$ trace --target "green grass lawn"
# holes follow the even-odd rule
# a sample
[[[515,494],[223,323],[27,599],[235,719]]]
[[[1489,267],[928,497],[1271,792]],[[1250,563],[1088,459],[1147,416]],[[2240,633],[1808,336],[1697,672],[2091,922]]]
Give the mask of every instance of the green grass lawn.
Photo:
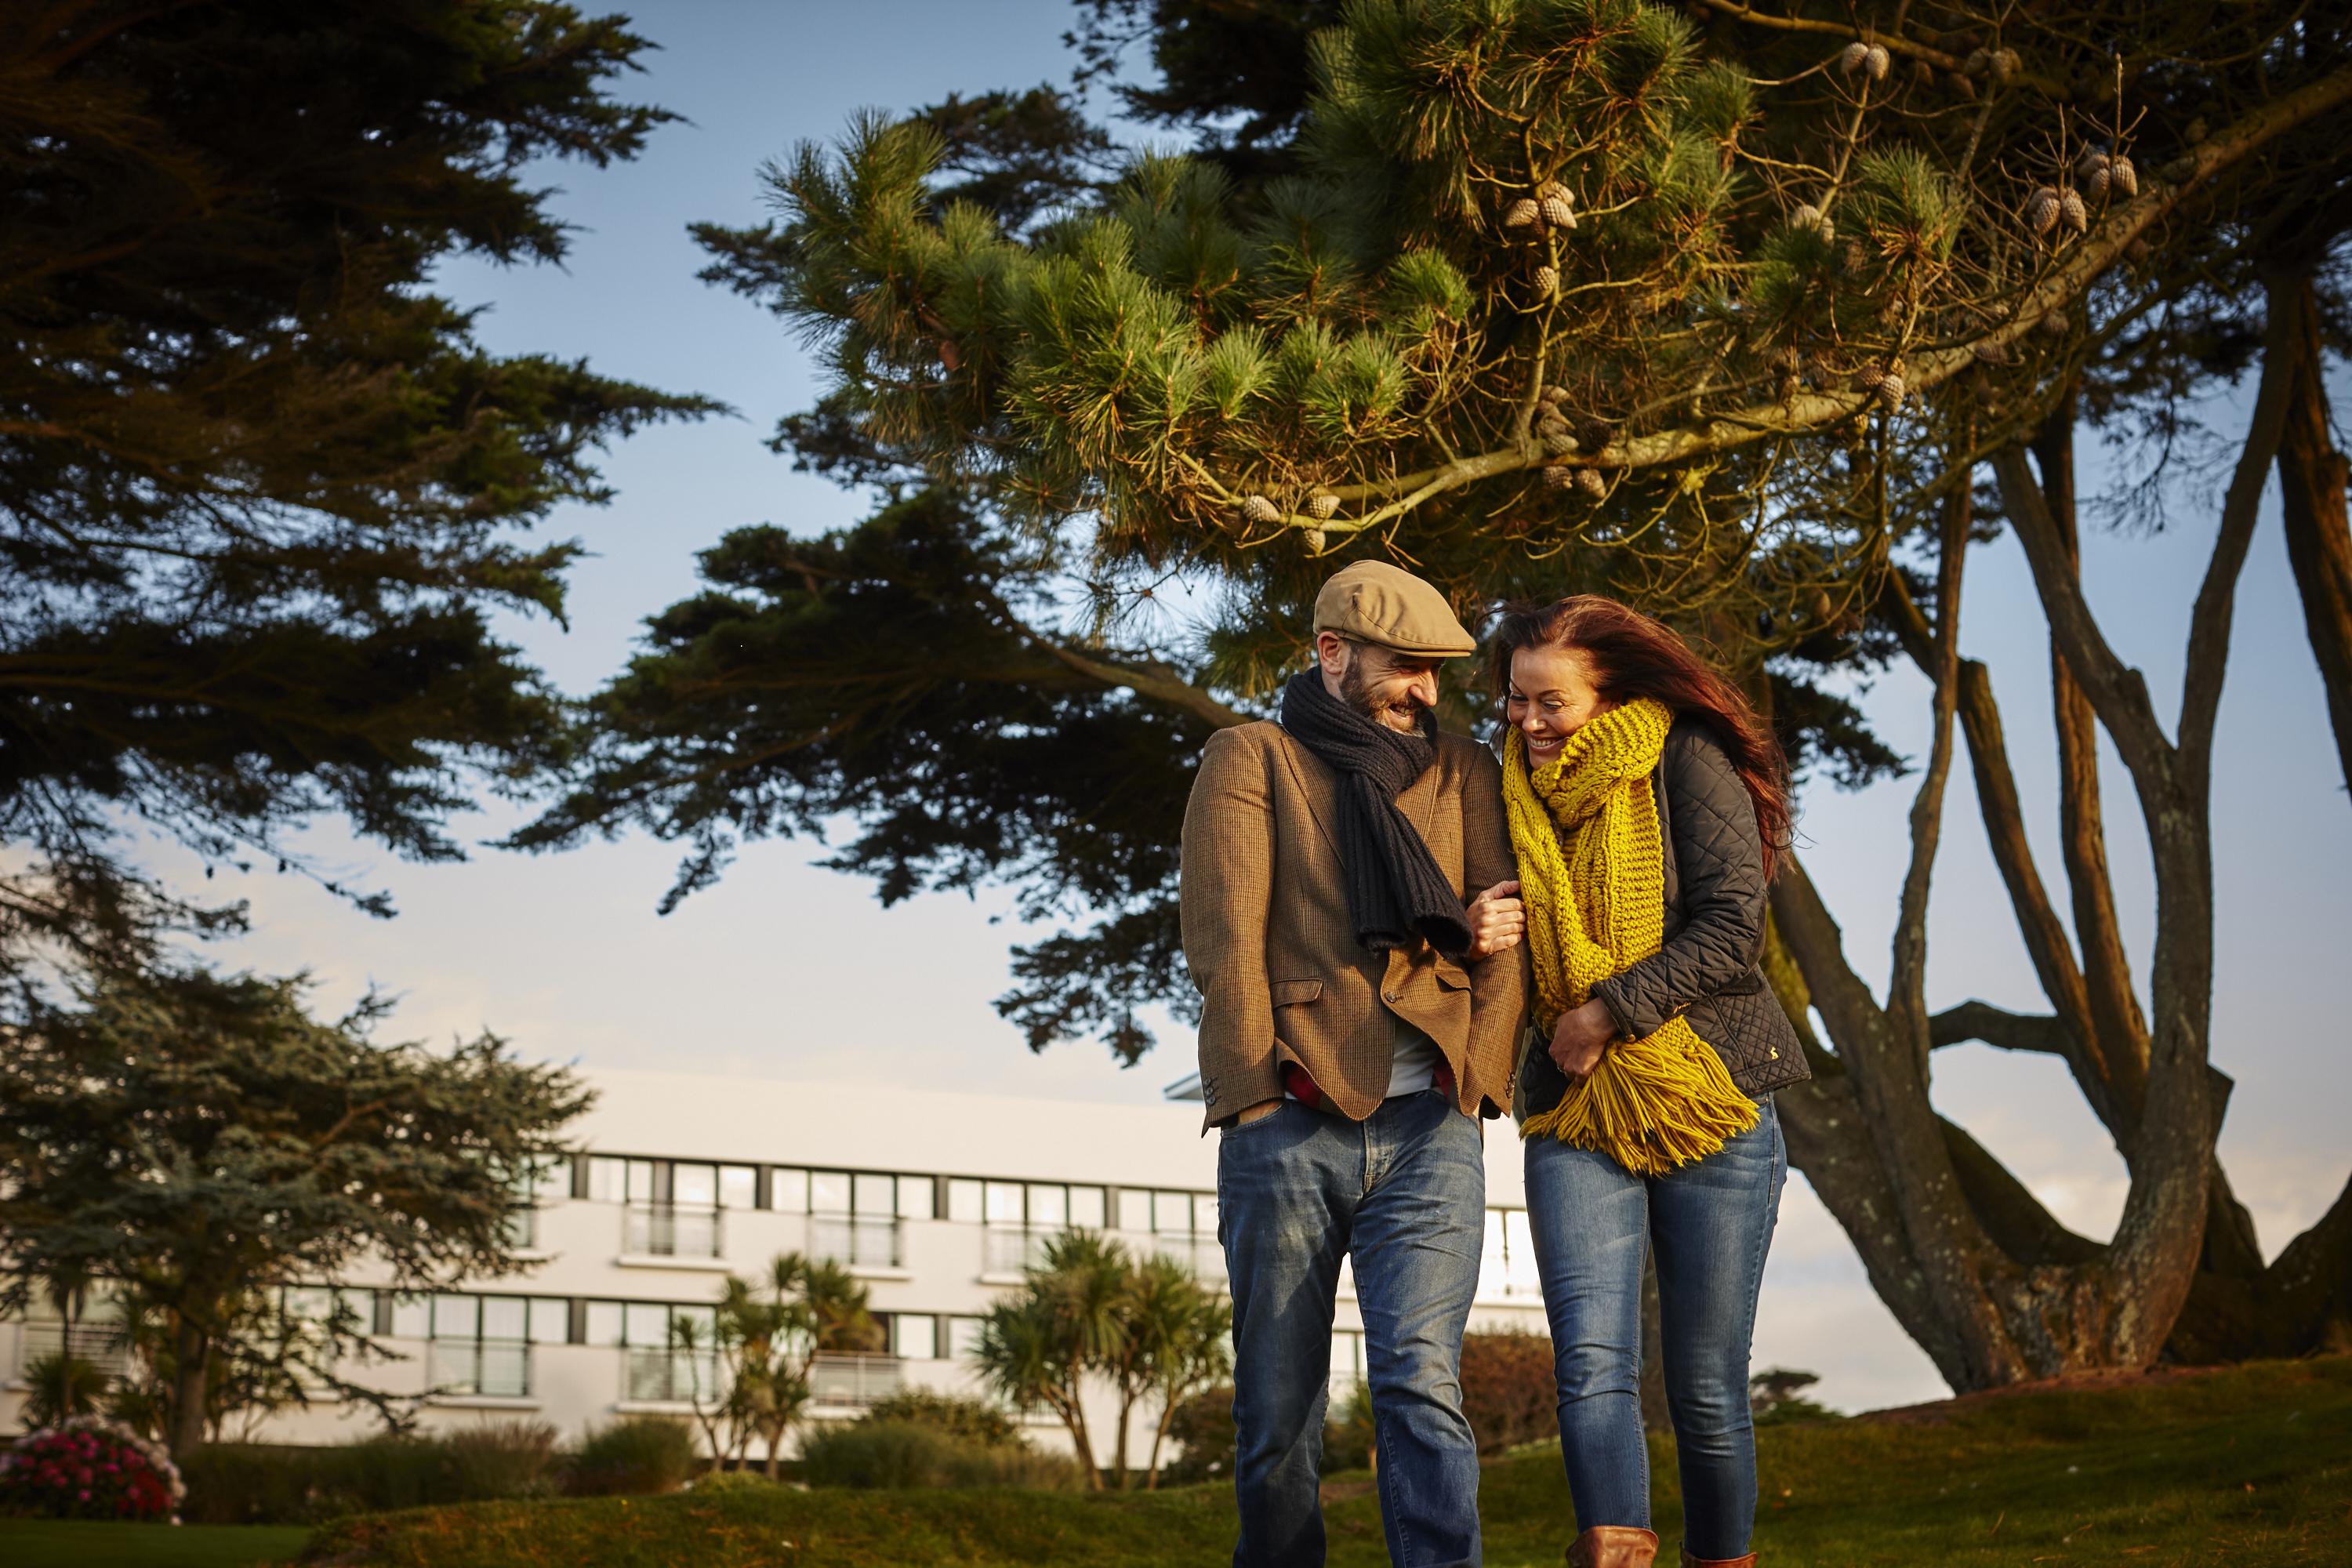
[[[252,1568],[292,1560],[311,1532],[299,1527],[234,1526],[177,1527],[106,1522],[78,1522],[0,1519],[0,1563],[10,1568]]]
[[[1757,1541],[1769,1568],[1844,1568],[1875,1563],[1985,1568],[2044,1564],[2260,1564],[2266,1568],[2338,1568],[2352,1562],[2352,1357],[2094,1387],[1977,1398],[1899,1415],[1765,1429],[1760,1443],[1765,1506]],[[1232,1541],[1230,1493],[1210,1486],[1129,1497],[1026,1492],[881,1493],[758,1491],[436,1509],[346,1521],[318,1532],[303,1561],[345,1568],[870,1568],[1213,1564],[1227,1559]],[[1498,1568],[1556,1564],[1573,1528],[1555,1453],[1531,1448],[1489,1464],[1482,1491],[1488,1563]],[[109,1527],[47,1526],[31,1555],[21,1527],[0,1522],[0,1563],[29,1568],[47,1563],[247,1563],[281,1545],[223,1543],[234,1555],[163,1556],[166,1538],[234,1533],[149,1531],[153,1554],[103,1556],[86,1547],[58,1556],[54,1540]],[[1333,1478],[1328,1511],[1337,1568],[1370,1568],[1385,1561],[1375,1498],[1362,1474]],[[1671,1564],[1677,1508],[1670,1446],[1657,1452],[1658,1510]]]

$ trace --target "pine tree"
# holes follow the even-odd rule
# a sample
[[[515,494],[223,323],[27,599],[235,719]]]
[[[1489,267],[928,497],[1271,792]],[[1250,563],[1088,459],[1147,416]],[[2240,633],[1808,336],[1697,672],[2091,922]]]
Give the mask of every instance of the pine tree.
[[[173,919],[217,928],[238,911],[184,903],[124,865],[118,834],[134,822],[179,838],[214,862],[301,864],[280,841],[291,823],[328,811],[402,854],[433,860],[459,853],[440,823],[483,780],[512,785],[551,764],[567,736],[555,696],[492,625],[508,611],[560,616],[572,542],[530,541],[522,531],[561,502],[604,500],[593,449],[651,420],[699,414],[711,405],[596,376],[581,363],[485,353],[466,313],[429,289],[434,266],[457,253],[522,263],[561,258],[565,232],[520,170],[545,154],[604,163],[633,155],[666,114],[605,96],[645,44],[614,18],[592,21],[546,0],[440,0],[359,9],[241,0],[159,8],[114,0],[11,8],[0,27],[0,826],[12,862],[0,882],[0,960],[13,968],[43,939],[79,957],[121,956]],[[337,889],[381,911],[381,896]]]

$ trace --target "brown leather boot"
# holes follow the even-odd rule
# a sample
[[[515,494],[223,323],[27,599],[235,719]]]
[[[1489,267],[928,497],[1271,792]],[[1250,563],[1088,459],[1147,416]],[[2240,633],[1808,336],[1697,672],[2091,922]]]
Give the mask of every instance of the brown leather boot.
[[[1659,1545],[1659,1537],[1648,1529],[1602,1526],[1583,1531],[1566,1551],[1567,1568],[1652,1568]]]
[[[1682,1568],[1757,1568],[1758,1555],[1753,1552],[1736,1559],[1704,1560],[1694,1557],[1685,1546],[1680,1552]]]

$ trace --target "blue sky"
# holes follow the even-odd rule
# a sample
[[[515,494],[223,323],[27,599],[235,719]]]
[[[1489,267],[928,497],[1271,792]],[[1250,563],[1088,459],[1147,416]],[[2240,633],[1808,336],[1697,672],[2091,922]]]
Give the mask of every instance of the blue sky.
[[[1033,1056],[988,1005],[1006,986],[1005,948],[1021,934],[1002,895],[923,897],[886,913],[864,883],[815,868],[806,842],[751,846],[719,887],[657,918],[677,854],[638,837],[535,858],[484,848],[459,867],[410,867],[323,824],[304,843],[328,864],[395,893],[400,919],[371,921],[298,878],[232,874],[229,890],[254,900],[257,933],[212,952],[230,966],[314,972],[327,1008],[374,984],[403,997],[398,1033],[436,1038],[495,1028],[530,1057],[724,1075],[858,1077],[1072,1100],[1146,1100],[1191,1067],[1190,1038],[1172,1026],[1140,1068],[1123,1072],[1092,1044]],[[818,395],[810,361],[783,325],[744,300],[700,283],[688,222],[754,223],[766,215],[758,166],[803,140],[834,138],[859,107],[910,108],[948,95],[1068,78],[1066,0],[869,0],[861,5],[671,0],[633,7],[639,30],[664,47],[624,92],[683,112],[633,165],[546,169],[555,211],[578,229],[564,268],[502,269],[466,261],[444,268],[443,291],[483,310],[478,332],[493,351],[584,356],[604,373],[724,398],[739,416],[643,433],[609,455],[614,505],[565,510],[548,526],[594,552],[573,575],[570,629],[518,622],[513,634],[566,689],[585,691],[621,668],[644,617],[693,590],[693,554],[732,527],[766,521],[806,532],[855,521],[865,505],[764,449],[776,419]],[[2341,1005],[2332,995],[2352,906],[2352,820],[2278,531],[2274,487],[2242,584],[2214,785],[2220,943],[2213,1059],[2239,1080],[2221,1151],[2273,1252],[2319,1213],[2345,1180],[2352,1082]],[[1800,1182],[1792,1182],[1762,1306],[1758,1359],[1819,1370],[1830,1402],[1851,1408],[1937,1396],[1941,1384],[1872,1297],[1849,1248]],[[2059,1066],[1963,1047],[1937,1054],[1936,1097],[2076,1227],[2104,1235],[2121,1206],[2124,1172]],[[2059,878],[2045,635],[2021,554],[2006,540],[1974,552],[1963,613],[1963,647],[1990,665],[2047,878]],[[2124,657],[2144,669],[2167,714],[2178,705],[2188,612],[2212,537],[2214,499],[2189,487],[2161,533],[2086,541],[2087,590]],[[1981,835],[1965,768],[1956,771],[1932,920],[1931,1003],[1969,998],[2044,1011]],[[1883,983],[1912,782],[1847,795],[1819,787],[1804,800],[1805,858],[1864,977]],[[2128,779],[2110,755],[2105,793],[2120,898],[2144,992],[2153,898]],[[1890,742],[1916,758],[1926,752],[1926,685],[1893,671],[1865,697]],[[471,841],[494,839],[520,817],[495,804],[458,826]],[[174,879],[200,875],[185,855],[158,843],[149,863]],[[2242,415],[2226,401],[2205,416],[2232,433]],[[2086,489],[2109,472],[2086,437]]]

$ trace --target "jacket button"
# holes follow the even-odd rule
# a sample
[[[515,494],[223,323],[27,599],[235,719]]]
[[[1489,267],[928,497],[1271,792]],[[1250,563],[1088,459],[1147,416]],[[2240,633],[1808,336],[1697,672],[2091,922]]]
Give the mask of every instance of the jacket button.
[[[1777,1059],[1779,1053],[1776,1047],[1769,1049],[1769,1054],[1771,1058]]]
[[[1383,994],[1384,1002],[1392,1005],[1400,1000],[1400,993],[1391,991]]]

